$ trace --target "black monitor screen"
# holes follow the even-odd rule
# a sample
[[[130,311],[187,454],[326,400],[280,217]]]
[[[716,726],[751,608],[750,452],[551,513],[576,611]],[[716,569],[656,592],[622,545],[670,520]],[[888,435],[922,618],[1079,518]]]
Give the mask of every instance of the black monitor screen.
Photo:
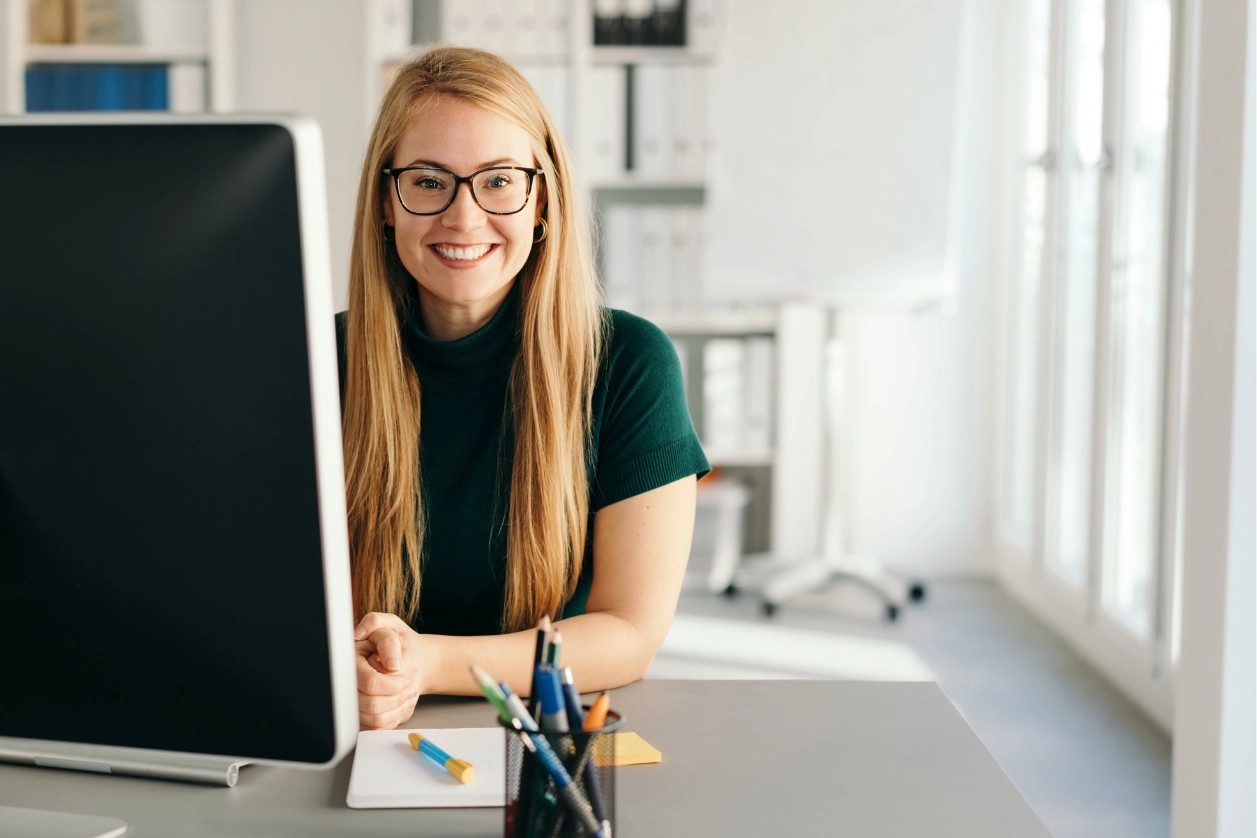
[[[336,748],[326,589],[294,136],[281,124],[22,124],[0,124],[0,673],[0,736],[305,762],[326,761]],[[335,369],[316,371],[334,383]]]

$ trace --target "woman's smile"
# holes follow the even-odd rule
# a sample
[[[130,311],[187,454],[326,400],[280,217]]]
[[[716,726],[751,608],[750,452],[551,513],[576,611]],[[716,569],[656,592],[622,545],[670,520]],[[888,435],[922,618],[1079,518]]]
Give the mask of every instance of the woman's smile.
[[[469,245],[461,246],[456,245],[436,244],[431,247],[442,258],[453,261],[464,262],[477,261],[490,252],[494,245],[490,244]]]

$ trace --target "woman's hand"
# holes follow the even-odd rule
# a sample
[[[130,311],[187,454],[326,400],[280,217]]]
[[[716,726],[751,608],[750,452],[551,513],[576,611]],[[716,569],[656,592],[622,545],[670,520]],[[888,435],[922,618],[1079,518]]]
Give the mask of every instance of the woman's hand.
[[[354,635],[357,655],[356,663],[359,698],[359,719],[361,729],[379,729],[394,728],[408,720],[414,711],[417,700],[424,690],[424,639],[395,614],[373,612],[367,614],[356,627]]]

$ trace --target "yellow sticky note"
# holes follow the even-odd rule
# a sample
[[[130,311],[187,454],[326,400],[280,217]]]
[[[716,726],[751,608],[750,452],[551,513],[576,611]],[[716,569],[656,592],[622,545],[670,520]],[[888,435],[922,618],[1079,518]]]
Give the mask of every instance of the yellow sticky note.
[[[635,732],[613,733],[615,752],[614,765],[619,766],[658,763],[663,759],[660,751],[648,743]],[[600,760],[599,765],[606,764]]]

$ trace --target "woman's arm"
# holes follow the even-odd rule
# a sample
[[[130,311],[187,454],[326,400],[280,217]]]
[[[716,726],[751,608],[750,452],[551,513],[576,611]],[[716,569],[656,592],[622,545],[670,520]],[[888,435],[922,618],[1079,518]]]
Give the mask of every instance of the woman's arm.
[[[695,512],[696,478],[692,475],[605,507],[595,514],[593,540],[594,576],[585,614],[556,622],[563,635],[562,664],[572,668],[578,688],[587,692],[617,687],[643,677],[666,636],[674,614],[690,550]],[[366,615],[357,629],[360,702],[360,721],[363,727],[393,727],[409,719],[418,696],[425,693],[479,695],[477,685],[468,668],[475,663],[522,695],[529,692],[536,634],[532,629],[505,635],[463,637],[417,634],[397,616],[375,613]]]

